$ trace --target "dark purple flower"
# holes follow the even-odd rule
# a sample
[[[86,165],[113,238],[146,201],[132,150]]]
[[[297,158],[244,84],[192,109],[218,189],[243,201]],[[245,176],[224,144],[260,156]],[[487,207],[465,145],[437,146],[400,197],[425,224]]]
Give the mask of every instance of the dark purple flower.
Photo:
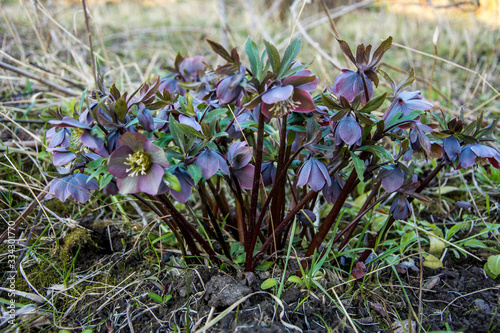
[[[410,212],[410,205],[408,201],[404,195],[400,194],[399,193],[390,208],[389,213],[392,214],[393,218],[397,220],[405,220],[408,216]]]
[[[143,128],[145,130],[149,132],[151,132],[155,130],[155,125],[153,117],[151,111],[144,107],[140,107],[137,113],[137,118],[139,122],[139,123]]]
[[[49,188],[49,193],[44,197],[49,200],[53,196],[57,197],[60,201],[64,202],[67,198],[69,196],[73,197],[76,200],[81,203],[86,203],[90,198],[90,190],[95,190],[100,189],[95,179],[89,179],[89,176],[80,173],[76,173],[60,178],[56,178],[51,181]]]
[[[362,44],[358,45],[356,52],[356,57],[354,57],[348,44],[342,40],[338,40],[342,51],[356,67],[357,71],[347,69],[343,69],[341,74],[335,80],[332,90],[337,96],[343,96],[351,103],[358,94],[363,93],[361,102],[365,104],[373,95],[372,81],[377,87],[379,80],[376,71],[376,67],[381,60],[385,52],[390,49],[392,42],[392,37],[390,37],[383,42],[371,56],[372,45],[366,47]]]
[[[458,157],[460,154],[461,150],[461,146],[459,142],[455,137],[451,136],[444,138],[443,141],[443,146],[444,156],[447,161],[451,163],[455,161]]]
[[[53,162],[54,166],[61,166],[66,164],[72,161],[76,158],[76,155],[72,152],[66,148],[61,147],[57,147],[55,148],[48,148],[47,151],[51,153],[53,158]]]
[[[90,130],[92,128],[85,124],[84,124],[77,120],[71,117],[67,116],[66,116],[59,120],[50,120],[49,123],[54,126],[62,128],[77,128]]]
[[[200,77],[199,74],[200,71],[204,71],[206,67],[205,62],[206,64],[206,60],[202,55],[198,55],[193,57],[183,59],[179,66],[180,74],[184,77],[185,81],[192,82],[198,82]]]
[[[242,188],[247,189],[251,189],[253,185],[253,180],[255,167],[249,163],[253,156],[251,148],[247,147],[245,142],[240,141],[235,143],[230,147],[228,151],[227,158],[229,162],[231,174],[235,176]]]
[[[196,159],[195,163],[201,168],[202,174],[205,179],[209,179],[219,170],[225,174],[229,174],[229,169],[226,161],[223,156],[218,153],[214,151],[209,149],[205,149],[200,153]]]
[[[229,138],[233,139],[237,139],[241,137],[243,129],[241,125],[245,123],[250,120],[254,120],[253,114],[249,112],[244,112],[237,116],[232,125],[227,128],[226,131],[228,134]]]
[[[471,167],[477,164],[481,165],[489,163],[495,168],[499,169],[500,165],[500,155],[496,149],[484,145],[478,144],[470,144],[462,148],[457,166],[457,170],[458,169]]]
[[[301,209],[297,215],[298,220],[304,225],[307,226],[309,226],[313,225],[314,222],[316,222],[317,217],[315,213],[310,210],[305,209]]]
[[[267,163],[262,163],[261,168],[261,175],[263,182],[264,186],[266,187],[271,185],[274,184],[276,178],[277,168],[274,164],[274,162],[265,162]]]
[[[431,143],[429,139],[425,133],[433,132],[433,130],[430,126],[423,124],[419,121],[413,121],[413,127],[410,131],[410,141],[412,145],[412,149],[416,151],[422,148],[427,155],[431,155]]]
[[[168,167],[168,161],[164,152],[161,148],[157,147],[142,134],[138,133],[125,133],[118,140],[119,146],[110,156],[108,162],[108,169],[110,173],[117,177],[117,185],[121,194],[131,194],[141,192],[152,195],[158,194],[164,173],[164,168]]]
[[[415,91],[413,92],[402,92],[398,95],[395,98],[385,113],[384,112],[383,118],[386,124],[390,122],[395,115],[400,112],[402,117],[406,116],[412,111],[417,110],[421,110],[425,111],[434,108],[433,104],[423,99],[420,91]]]
[[[399,189],[403,184],[405,180],[406,175],[403,169],[402,169],[397,165],[393,165],[387,168],[383,168],[380,172],[379,176],[382,180],[381,184],[384,189],[389,193],[391,193]]]
[[[332,88],[332,92],[336,95],[345,97],[351,103],[357,95],[364,91],[363,74],[359,71],[354,71],[350,69],[342,69],[342,74],[338,75],[335,80]],[[373,96],[373,89],[372,82],[365,74],[365,78],[367,86],[369,99]],[[361,102],[366,105],[367,101],[364,93]]]
[[[185,95],[185,90],[177,84],[181,81],[177,79],[175,74],[170,74],[165,77],[161,79],[158,89],[159,92],[163,92],[165,90],[173,94],[174,93],[178,93],[183,96]]]
[[[180,192],[173,189],[169,190],[173,198],[180,203],[184,204],[189,198],[192,192],[193,186],[195,185],[193,180],[190,174],[186,171],[178,167],[176,167],[172,174],[177,177],[180,185]]]
[[[361,141],[363,130],[361,126],[353,115],[349,113],[344,118],[339,121],[332,124],[334,140],[336,145],[340,145],[344,141],[347,145],[352,145],[356,143],[361,145]]]
[[[191,127],[197,131],[203,134],[201,125],[195,120],[190,117],[182,115],[179,115],[179,123],[190,126]]]
[[[226,78],[217,83],[216,92],[220,105],[224,105],[240,100],[243,95],[243,87],[239,84],[239,80],[235,85],[234,81],[240,79],[234,75]]]
[[[72,131],[67,128],[62,128],[56,131],[57,127],[51,127],[46,133],[46,137],[50,139],[48,146],[50,148],[60,147],[65,148],[69,147],[70,143],[71,136],[71,132]]]
[[[338,174],[336,174],[330,177],[331,181],[331,184],[323,187],[322,193],[326,201],[331,204],[334,204],[340,195],[341,192],[343,188],[344,183],[341,178]]]
[[[298,176],[297,187],[302,187],[307,184],[316,192],[322,189],[325,185],[330,186],[331,184],[331,180],[326,167],[324,164],[315,158],[311,158],[304,163],[298,172]]]

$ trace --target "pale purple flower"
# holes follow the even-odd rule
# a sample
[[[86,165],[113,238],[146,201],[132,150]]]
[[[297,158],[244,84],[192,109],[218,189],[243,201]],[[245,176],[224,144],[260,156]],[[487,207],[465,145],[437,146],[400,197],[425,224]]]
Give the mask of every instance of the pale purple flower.
[[[361,141],[363,130],[361,126],[353,115],[349,113],[344,118],[339,121],[332,124],[335,145],[340,145],[343,141],[348,145],[352,145],[356,143],[361,145]]]
[[[321,162],[315,158],[311,158],[304,163],[298,172],[298,176],[297,187],[302,187],[307,184],[316,192],[322,189],[326,185],[331,187],[331,180],[327,169],[325,165]]]
[[[249,163],[252,158],[252,149],[246,146],[245,142],[240,141],[235,143],[230,147],[228,151],[227,158],[229,162],[231,174],[235,176],[242,188],[247,189],[251,189],[253,185],[254,171],[255,167]]]
[[[158,194],[164,173],[164,168],[168,167],[168,161],[163,150],[155,145],[142,134],[138,133],[125,133],[118,140],[119,146],[110,156],[108,162],[108,169],[110,173],[117,177],[117,185],[121,194],[131,194],[141,192],[152,195]]]
[[[100,189],[95,179],[90,179],[89,176],[80,173],[76,173],[60,178],[56,178],[51,181],[49,188],[49,192],[44,198],[49,199],[54,196],[63,202],[70,196],[80,203],[86,203],[90,198],[90,191]]]
[[[404,183],[406,174],[405,174],[404,170],[397,165],[394,165],[381,169],[379,176],[382,180],[381,184],[384,189],[389,193],[391,193],[399,189]]]
[[[457,169],[466,168],[472,167],[477,164],[481,165],[489,162],[495,168],[499,169],[500,165],[500,156],[499,152],[495,149],[488,146],[483,145],[479,144],[470,144],[462,148],[459,158]]]
[[[180,186],[181,191],[177,191],[171,188],[169,189],[170,193],[174,199],[180,203],[184,204],[188,200],[191,195],[194,184],[194,181],[191,176],[188,172],[178,167],[171,173],[178,179]]]
[[[362,75],[364,75],[366,81],[368,92],[369,100],[373,95],[373,89],[372,82],[364,73],[360,71],[356,71],[349,69],[342,69],[342,74],[338,75],[335,80],[332,88],[332,92],[336,95],[345,97],[351,103],[357,95],[365,91]],[[367,102],[365,94],[363,93],[361,103],[366,104]]]
[[[200,153],[196,159],[195,163],[200,167],[202,172],[202,176],[206,179],[210,178],[219,170],[225,174],[229,174],[229,169],[226,161],[223,156],[218,153],[214,151],[209,149],[205,149]]]
[[[408,115],[412,111],[417,110],[421,110],[425,111],[434,108],[433,104],[423,99],[420,91],[415,91],[413,92],[402,92],[396,96],[393,102],[384,114],[383,117],[385,123],[389,123],[394,116],[398,113],[401,113],[401,117]]]
[[[459,142],[455,137],[451,136],[444,138],[443,141],[443,148],[444,156],[447,161],[451,163],[455,161],[459,156],[461,151],[461,146]]]

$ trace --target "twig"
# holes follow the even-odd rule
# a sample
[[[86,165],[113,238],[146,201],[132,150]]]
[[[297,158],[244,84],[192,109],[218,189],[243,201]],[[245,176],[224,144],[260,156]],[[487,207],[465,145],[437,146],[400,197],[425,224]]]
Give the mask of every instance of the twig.
[[[98,82],[96,66],[94,55],[92,40],[87,10],[86,4],[86,0],[82,0],[82,2],[84,13],[86,28],[87,32],[90,51],[91,61],[92,70],[96,89],[98,88]]]
[[[30,78],[50,87],[58,91],[63,93],[68,96],[78,96],[81,94],[79,93],[61,86],[48,80],[36,75],[16,67],[10,65],[1,61],[0,62],[0,68],[2,68],[16,73],[22,76],[24,76]]]

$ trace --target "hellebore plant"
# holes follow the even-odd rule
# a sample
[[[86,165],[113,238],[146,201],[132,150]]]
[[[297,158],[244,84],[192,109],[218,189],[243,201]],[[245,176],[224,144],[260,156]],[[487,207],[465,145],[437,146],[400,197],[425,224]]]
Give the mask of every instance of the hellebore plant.
[[[232,242],[242,242],[245,251],[244,270],[253,273],[263,257],[281,250],[296,231],[290,229],[296,217],[302,228],[302,233],[310,242],[304,250],[308,257],[318,251],[346,206],[346,201],[358,184],[363,183],[369,191],[367,199],[348,225],[331,237],[337,250],[346,247],[364,215],[376,208],[388,215],[387,221],[358,260],[362,264],[394,222],[408,218],[413,200],[431,202],[421,193],[444,167],[467,168],[488,163],[499,169],[500,153],[485,137],[493,132],[498,120],[482,129],[482,117],[468,126],[462,118],[447,121],[431,112],[422,117],[434,105],[424,99],[419,90],[405,90],[413,83],[413,70],[398,84],[377,67],[393,39],[389,37],[371,54],[371,46],[358,45],[355,57],[346,41],[339,40],[342,50],[355,66],[356,70],[345,69],[335,80],[332,89],[313,95],[318,85],[318,77],[295,59],[301,47],[301,40],[292,41],[281,57],[275,46],[266,41],[263,53],[250,38],[244,48],[249,62],[243,63],[236,49],[229,51],[209,40],[210,47],[225,61],[222,65],[212,67],[204,57],[183,58],[179,55],[166,76],[151,83],[145,83],[133,93],[121,93],[113,84],[108,90],[101,81],[98,89],[82,97],[80,105],[86,97],[90,102],[72,115],[63,114],[61,110],[48,110],[44,117],[52,127],[47,133],[50,152],[61,176],[52,180],[48,196],[65,200],[70,196],[83,203],[89,200],[91,191],[99,189],[109,194],[131,195],[160,217],[176,236],[186,258],[207,255],[214,263],[235,265],[230,249]],[[436,167],[425,176],[417,174],[418,158],[436,159]],[[379,75],[383,76],[393,90],[374,97],[373,83],[378,87]],[[313,213],[322,196],[329,206],[327,216],[318,216]],[[200,202],[203,208],[193,212],[184,207],[190,203]],[[422,122],[433,116],[437,123]]]

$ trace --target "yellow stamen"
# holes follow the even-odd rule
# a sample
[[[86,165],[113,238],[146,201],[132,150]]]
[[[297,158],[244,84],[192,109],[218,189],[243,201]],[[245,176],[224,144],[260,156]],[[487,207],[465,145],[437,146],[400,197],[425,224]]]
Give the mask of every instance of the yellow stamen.
[[[287,99],[273,104],[271,108],[269,110],[269,114],[273,117],[280,117],[284,115],[289,111],[292,111],[299,107],[301,103],[297,101],[293,101],[291,97]]]
[[[145,175],[150,168],[152,163],[151,158],[146,152],[139,151],[129,155],[126,160],[125,164],[131,166],[126,171],[131,173],[128,175],[134,177],[139,175]]]

